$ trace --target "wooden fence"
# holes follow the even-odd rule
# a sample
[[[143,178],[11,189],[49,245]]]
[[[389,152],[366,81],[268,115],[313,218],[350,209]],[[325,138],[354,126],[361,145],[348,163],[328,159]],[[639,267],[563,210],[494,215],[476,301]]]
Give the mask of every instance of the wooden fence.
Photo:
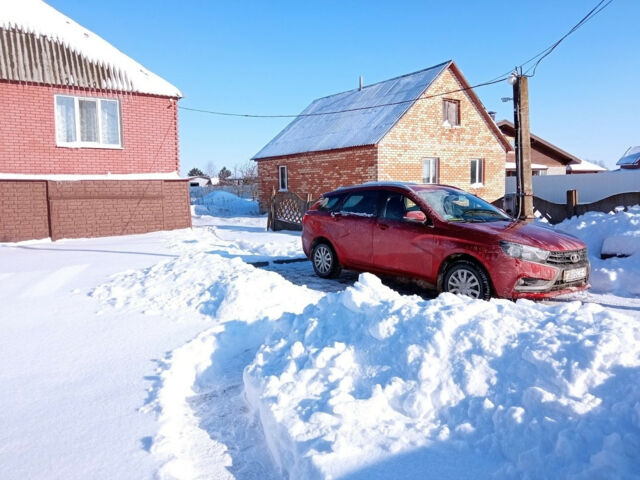
[[[311,195],[307,195],[306,201],[292,192],[273,192],[271,200],[268,215],[268,223],[267,228],[274,231],[281,230],[293,230],[298,231],[302,230],[302,219],[305,213],[313,203]]]
[[[616,194],[592,203],[578,204],[578,192],[575,190],[567,190],[567,202],[563,204],[554,203],[535,196],[533,198],[534,212],[539,213],[540,217],[546,219],[552,224],[557,224],[570,217],[584,214],[590,211],[595,211],[607,213],[612,212],[621,207],[625,211],[632,206],[640,204],[640,192],[632,192]],[[503,205],[503,197],[492,203],[501,208]]]

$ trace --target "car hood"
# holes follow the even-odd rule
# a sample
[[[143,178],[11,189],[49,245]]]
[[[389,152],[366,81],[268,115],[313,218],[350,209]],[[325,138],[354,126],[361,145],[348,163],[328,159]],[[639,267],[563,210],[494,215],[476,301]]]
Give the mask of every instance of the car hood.
[[[536,224],[517,221],[518,222],[500,222],[472,223],[466,224],[467,228],[490,235],[498,241],[502,240],[522,244],[553,251],[574,250],[585,248],[585,244],[577,238],[567,234],[559,232],[548,227],[540,226]]]

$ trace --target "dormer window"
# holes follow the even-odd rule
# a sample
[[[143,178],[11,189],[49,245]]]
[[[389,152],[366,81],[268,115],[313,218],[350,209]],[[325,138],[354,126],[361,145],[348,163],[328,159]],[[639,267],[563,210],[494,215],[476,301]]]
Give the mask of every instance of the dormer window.
[[[451,99],[443,99],[443,124],[446,126],[460,126],[460,101]]]

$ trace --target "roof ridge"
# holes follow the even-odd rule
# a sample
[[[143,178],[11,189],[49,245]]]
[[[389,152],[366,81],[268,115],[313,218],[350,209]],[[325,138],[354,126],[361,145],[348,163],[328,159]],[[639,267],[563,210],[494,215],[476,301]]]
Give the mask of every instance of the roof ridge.
[[[428,71],[442,66],[447,65],[453,62],[451,59],[446,61],[439,64],[416,71],[383,80],[363,86],[362,90],[384,83],[406,77],[414,75]],[[316,102],[316,101],[325,99],[351,92],[360,91],[360,88],[355,88],[339,92],[321,97],[318,97],[313,100],[309,106]]]

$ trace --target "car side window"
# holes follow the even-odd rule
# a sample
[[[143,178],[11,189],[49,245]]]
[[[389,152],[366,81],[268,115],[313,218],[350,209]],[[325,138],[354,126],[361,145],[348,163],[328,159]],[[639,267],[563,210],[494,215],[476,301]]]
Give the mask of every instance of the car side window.
[[[325,211],[332,211],[336,209],[334,208],[338,205],[340,198],[339,196],[333,196],[331,197],[325,197],[321,200],[319,205],[318,206],[318,210]]]
[[[389,220],[406,221],[415,221],[420,220],[425,217],[418,205],[409,198],[399,193],[390,192],[387,193],[382,205],[381,218]]]
[[[345,199],[340,212],[371,217],[376,216],[377,210],[377,200],[378,196],[376,191],[365,191],[351,194]]]

